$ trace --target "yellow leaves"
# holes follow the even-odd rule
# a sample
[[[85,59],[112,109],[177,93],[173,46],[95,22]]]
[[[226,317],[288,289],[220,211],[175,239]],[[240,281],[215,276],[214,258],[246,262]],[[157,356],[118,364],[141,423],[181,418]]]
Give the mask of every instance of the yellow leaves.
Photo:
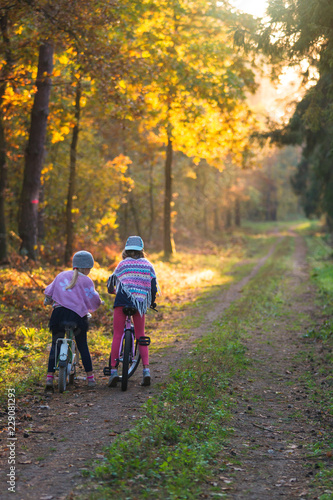
[[[122,154],[120,154],[111,161],[106,162],[106,167],[110,167],[114,168],[118,171],[119,171],[123,174],[127,171],[128,167],[132,162],[130,158]]]
[[[63,134],[60,133],[62,132],[55,130],[53,130],[51,139],[51,143],[54,144],[58,142],[60,142],[64,140],[64,138]]]
[[[195,180],[197,179],[197,173],[192,170],[188,170],[185,176],[187,178]]]
[[[53,144],[63,141],[66,135],[68,135],[71,129],[70,128],[68,125],[63,125],[65,126],[60,126],[60,128],[58,129],[53,128],[51,132],[52,136],[51,139],[51,143]]]
[[[66,125],[64,127],[63,125],[60,129],[60,131],[63,135],[67,135],[70,131],[70,127]]]
[[[53,169],[53,163],[48,163],[50,164],[45,164],[43,168],[42,167],[41,176],[41,180],[42,184],[44,184],[45,180],[49,178],[49,175],[48,175]]]
[[[127,86],[124,80],[119,80],[118,85],[119,87],[125,90]]]
[[[64,54],[61,54],[58,58],[59,63],[63,65],[65,65],[69,64],[70,60],[66,53],[62,53]]]
[[[111,228],[113,229],[117,227],[118,227],[116,223],[117,217],[117,213],[114,211],[110,211],[103,217],[102,217],[96,225],[96,231],[97,233],[101,232],[105,233],[106,228]]]

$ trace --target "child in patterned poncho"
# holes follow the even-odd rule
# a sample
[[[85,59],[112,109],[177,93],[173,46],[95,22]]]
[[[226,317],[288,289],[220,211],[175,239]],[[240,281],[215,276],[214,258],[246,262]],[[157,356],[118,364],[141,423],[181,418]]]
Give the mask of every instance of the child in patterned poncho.
[[[124,306],[134,307],[137,311],[133,316],[133,320],[135,331],[135,335],[137,339],[145,335],[145,314],[148,308],[156,306],[155,301],[157,290],[157,283],[155,271],[152,265],[145,257],[143,240],[138,236],[130,236],[127,241],[122,256],[123,260],[118,265],[114,272],[109,278],[107,286],[109,293],[115,293],[114,311],[113,322],[114,330],[111,351],[111,375],[108,382],[108,387],[115,387],[119,379],[116,366],[116,360],[119,354],[120,346],[125,324],[126,317],[123,311]],[[150,384],[149,355],[148,346],[141,346],[140,344],[139,349],[143,364],[143,380],[142,385],[149,386]]]

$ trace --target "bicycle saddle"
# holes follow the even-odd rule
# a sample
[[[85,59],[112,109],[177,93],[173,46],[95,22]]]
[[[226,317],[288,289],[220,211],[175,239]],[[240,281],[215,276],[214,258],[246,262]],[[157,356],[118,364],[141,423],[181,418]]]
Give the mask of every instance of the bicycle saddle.
[[[127,316],[130,315],[128,316],[133,316],[137,311],[138,310],[133,307],[129,306],[125,306],[123,309],[124,314]]]
[[[77,323],[72,321],[62,321],[59,326],[64,329],[68,328],[73,330],[74,335],[77,333],[79,333],[79,329]]]

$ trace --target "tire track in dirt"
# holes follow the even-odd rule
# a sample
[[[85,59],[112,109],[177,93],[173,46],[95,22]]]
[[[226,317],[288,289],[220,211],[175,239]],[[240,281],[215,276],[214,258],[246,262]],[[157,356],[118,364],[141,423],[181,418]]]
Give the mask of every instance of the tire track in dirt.
[[[300,377],[308,368],[306,359],[297,357],[298,352],[310,349],[300,338],[318,314],[314,301],[315,295],[310,283],[306,261],[306,249],[304,241],[294,233],[295,245],[293,268],[287,277],[287,285],[284,290],[288,306],[285,317],[272,318],[270,330],[256,329],[245,343],[248,349],[248,357],[254,362],[244,376],[233,385],[233,396],[237,403],[231,425],[234,429],[234,434],[230,439],[228,454],[229,462],[224,451],[220,458],[224,463],[226,472],[222,473],[221,493],[226,493],[228,499],[262,500],[283,498],[290,499],[312,499],[319,498],[311,486],[311,478],[316,472],[316,462],[321,459],[315,457],[307,458],[306,444],[319,440],[323,431],[320,412],[314,403],[308,399],[309,391],[300,381]],[[294,321],[299,322],[299,333],[295,334],[292,326]]]
[[[82,381],[62,395],[57,393],[41,401],[42,389],[35,398],[31,398],[27,408],[18,401],[18,411],[26,414],[27,424],[24,428],[31,426],[28,437],[23,437],[23,433],[19,431],[16,446],[16,472],[17,476],[15,498],[22,500],[65,499],[76,486],[85,483],[80,471],[87,468],[85,462],[103,455],[103,446],[109,445],[116,435],[126,432],[142,415],[141,407],[146,400],[159,392],[159,388],[154,384],[167,380],[170,367],[176,365],[185,354],[189,346],[204,333],[201,327],[191,330],[191,339],[177,339],[177,344],[167,348],[167,356],[157,353],[151,355],[153,385],[148,388],[140,386],[141,376],[141,367],[129,382],[129,389],[122,393],[119,388],[111,389],[106,386],[107,379],[97,378],[98,384],[94,390],[88,390]],[[217,298],[214,309],[208,312],[204,323],[206,332],[212,324],[234,301],[238,299],[243,288],[256,274],[272,254],[282,237],[278,237],[266,256],[260,259],[249,274],[239,282],[234,284]],[[7,491],[6,475],[8,471],[6,452],[1,460],[2,477],[1,498],[5,500],[13,498],[13,493]]]

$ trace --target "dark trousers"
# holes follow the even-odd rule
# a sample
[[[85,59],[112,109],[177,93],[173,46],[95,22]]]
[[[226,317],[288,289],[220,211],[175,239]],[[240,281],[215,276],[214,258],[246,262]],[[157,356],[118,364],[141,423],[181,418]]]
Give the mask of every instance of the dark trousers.
[[[73,321],[78,325],[80,332],[75,337],[75,341],[81,356],[82,361],[85,371],[88,372],[92,371],[92,362],[87,342],[87,338],[88,322],[86,317],[82,318],[74,312],[63,307],[58,307],[53,310],[50,320],[49,326],[52,333],[52,342],[48,365],[48,372],[55,372],[55,347],[57,339],[64,337],[65,330],[60,327],[62,321]],[[59,342],[58,344],[57,351],[59,355]]]

